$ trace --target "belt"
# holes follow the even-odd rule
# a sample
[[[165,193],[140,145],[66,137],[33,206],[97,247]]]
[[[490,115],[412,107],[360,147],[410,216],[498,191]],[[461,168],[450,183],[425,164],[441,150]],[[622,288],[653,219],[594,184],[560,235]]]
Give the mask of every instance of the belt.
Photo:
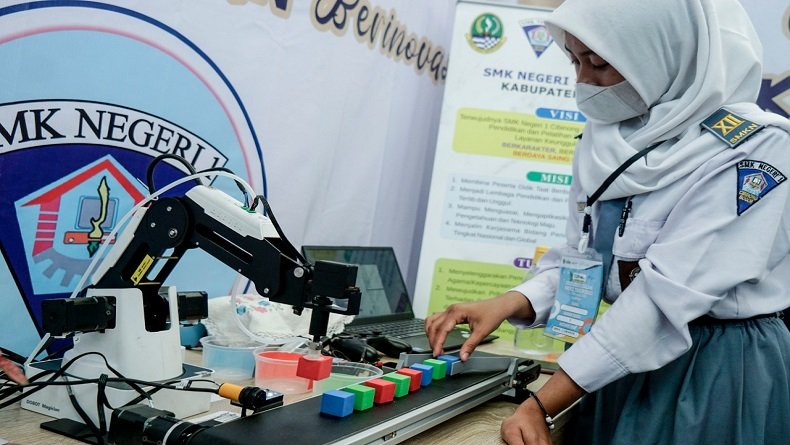
[[[704,315],[690,322],[689,325],[695,325],[699,326],[719,324],[738,323],[738,322],[753,321],[768,318],[777,318],[784,319],[783,312],[779,311],[771,313],[758,315],[752,317],[739,319],[720,319],[708,315]]]

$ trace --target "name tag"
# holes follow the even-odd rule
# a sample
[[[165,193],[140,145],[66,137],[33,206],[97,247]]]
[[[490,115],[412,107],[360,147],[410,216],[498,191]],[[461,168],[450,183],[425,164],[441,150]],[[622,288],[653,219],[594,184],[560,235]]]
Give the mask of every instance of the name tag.
[[[589,248],[582,256],[565,256],[561,258],[560,271],[560,276],[554,304],[544,331],[544,335],[569,343],[574,343],[584,335],[588,333],[596,317],[602,296],[603,282],[603,265],[599,254]]]

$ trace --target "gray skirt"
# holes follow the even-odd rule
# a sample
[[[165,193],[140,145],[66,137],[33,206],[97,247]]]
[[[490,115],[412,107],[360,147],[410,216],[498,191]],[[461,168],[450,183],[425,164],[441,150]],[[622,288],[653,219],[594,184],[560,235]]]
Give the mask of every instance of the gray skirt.
[[[779,317],[771,317],[754,320],[694,323],[689,327],[693,345],[689,351],[671,363],[655,371],[630,375],[584,397],[571,423],[565,443],[584,445],[679,445],[729,445],[790,444],[790,332]]]

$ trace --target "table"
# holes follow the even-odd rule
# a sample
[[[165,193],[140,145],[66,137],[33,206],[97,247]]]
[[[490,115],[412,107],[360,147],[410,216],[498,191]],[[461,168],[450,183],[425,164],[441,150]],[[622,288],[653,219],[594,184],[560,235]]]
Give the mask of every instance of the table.
[[[502,419],[513,413],[517,405],[506,401],[492,400],[484,403],[458,416],[401,443],[408,445],[422,445],[503,444],[498,433]],[[54,443],[66,445],[77,445],[83,443],[40,429],[39,424],[52,418],[23,409],[17,405],[0,410],[0,439],[8,440],[12,444],[37,445],[50,445]],[[556,428],[553,434],[554,444],[561,445],[564,431],[564,426],[572,415],[574,407],[555,417]],[[496,341],[478,348],[482,351],[506,355],[515,355],[511,345],[505,342]],[[211,411],[240,411],[237,407],[231,406],[227,400],[212,402]],[[547,381],[549,376],[541,373],[540,378],[529,385],[529,389],[535,391]],[[200,353],[196,351],[187,351],[186,362],[200,363]],[[285,403],[293,403],[310,395],[286,396]]]

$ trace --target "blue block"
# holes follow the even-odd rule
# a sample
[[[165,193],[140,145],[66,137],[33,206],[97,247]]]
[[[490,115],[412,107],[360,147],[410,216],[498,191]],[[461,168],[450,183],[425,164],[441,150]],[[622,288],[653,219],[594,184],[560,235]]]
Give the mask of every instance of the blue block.
[[[442,355],[437,357],[435,357],[439,360],[441,360],[447,362],[446,375],[450,376],[451,372],[452,364],[460,361],[460,358],[456,356],[450,355]]]
[[[410,366],[410,368],[417,370],[422,372],[421,386],[425,387],[430,385],[433,379],[432,375],[434,367],[418,363]]]
[[[321,413],[341,418],[349,415],[353,412],[354,406],[355,395],[352,393],[339,390],[331,390],[322,395],[321,405],[320,409]]]

